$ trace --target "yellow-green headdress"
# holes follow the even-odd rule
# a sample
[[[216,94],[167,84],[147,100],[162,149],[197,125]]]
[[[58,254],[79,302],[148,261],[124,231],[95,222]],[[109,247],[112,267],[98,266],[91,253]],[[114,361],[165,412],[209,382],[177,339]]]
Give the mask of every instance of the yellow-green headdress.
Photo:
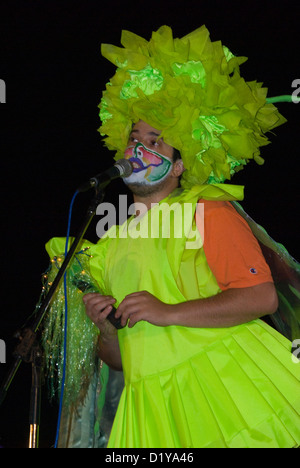
[[[185,188],[198,184],[223,181],[231,178],[232,174],[253,159],[259,164],[263,163],[259,148],[270,142],[264,133],[286,122],[275,106],[267,101],[267,89],[255,81],[247,82],[241,77],[239,67],[247,58],[234,56],[220,41],[211,42],[207,28],[203,26],[181,39],[173,38],[171,27],[163,26],[153,33],[149,42],[130,32],[123,30],[121,40],[122,48],[106,44],[102,44],[102,55],[117,66],[117,71],[106,87],[99,107],[102,124],[99,131],[105,138],[105,144],[110,149],[116,151],[115,159],[123,158],[132,124],[142,120],[161,131],[164,141],[180,151],[186,170],[183,175],[182,184]]]

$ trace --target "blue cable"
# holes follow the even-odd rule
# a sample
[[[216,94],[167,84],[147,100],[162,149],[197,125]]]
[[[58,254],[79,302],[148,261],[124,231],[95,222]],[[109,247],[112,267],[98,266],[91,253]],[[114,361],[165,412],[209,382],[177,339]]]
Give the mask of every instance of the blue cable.
[[[67,272],[65,272],[64,277],[64,287],[65,309],[64,332],[64,342],[63,365],[63,371],[61,389],[59,407],[57,426],[56,433],[56,437],[55,441],[54,448],[57,448],[61,420],[64,391],[66,372],[67,345],[67,327],[68,315],[67,292]],[[69,210],[68,223],[67,234],[66,238],[65,251],[65,257],[67,256],[70,233],[72,214],[73,207],[76,197],[80,192],[76,191],[72,199]]]

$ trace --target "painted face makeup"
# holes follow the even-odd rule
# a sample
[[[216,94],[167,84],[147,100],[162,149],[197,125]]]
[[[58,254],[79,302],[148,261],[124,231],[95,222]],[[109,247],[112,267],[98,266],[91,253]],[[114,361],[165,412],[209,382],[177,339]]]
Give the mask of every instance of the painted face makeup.
[[[150,184],[152,185],[162,181],[167,176],[171,169],[172,165],[172,161],[167,157],[151,150],[147,148],[141,143],[138,143],[134,146],[129,146],[125,152],[125,158],[130,160],[133,166],[133,173],[128,177],[123,179],[126,184],[137,183]]]

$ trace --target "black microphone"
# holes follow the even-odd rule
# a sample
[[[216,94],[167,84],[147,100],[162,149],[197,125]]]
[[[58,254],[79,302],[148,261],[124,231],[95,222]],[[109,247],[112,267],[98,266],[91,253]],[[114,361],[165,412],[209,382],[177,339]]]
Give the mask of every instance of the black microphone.
[[[116,162],[114,166],[111,167],[105,171],[93,177],[87,182],[83,184],[78,188],[78,192],[84,192],[92,188],[102,188],[109,184],[110,181],[115,179],[119,177],[129,177],[133,171],[133,167],[130,161],[126,159],[121,159]]]

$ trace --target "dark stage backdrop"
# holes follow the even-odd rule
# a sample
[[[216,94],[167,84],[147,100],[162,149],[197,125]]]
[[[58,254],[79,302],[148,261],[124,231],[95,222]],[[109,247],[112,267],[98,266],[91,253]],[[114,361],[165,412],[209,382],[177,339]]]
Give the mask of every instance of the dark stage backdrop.
[[[6,83],[6,103],[0,103],[0,143],[1,236],[1,297],[0,338],[6,342],[6,363],[0,364],[1,382],[8,369],[14,344],[13,334],[26,320],[34,309],[41,290],[41,274],[49,265],[44,245],[52,236],[65,236],[69,204],[76,188],[88,178],[112,165],[113,154],[103,147],[99,133],[98,103],[106,83],[114,72],[114,67],[100,56],[100,46],[102,42],[120,45],[121,29],[128,29],[149,40],[152,31],[164,24],[171,26],[175,36],[180,37],[205,24],[210,31],[212,40],[222,40],[235,54],[250,57],[240,70],[247,81],[258,80],[269,88],[269,96],[293,93],[293,80],[300,80],[299,47],[299,4],[294,1],[275,2],[265,1],[163,1],[157,2],[109,1],[11,1],[0,4],[0,78]],[[247,212],[271,234],[274,239],[284,244],[294,257],[300,258],[298,238],[299,188],[299,139],[300,105],[282,103],[279,110],[288,118],[288,123],[277,129],[271,137],[272,143],[261,151],[266,163],[261,167],[253,163],[235,177],[232,182],[246,186],[244,206]],[[31,367],[25,363],[20,369],[0,410],[0,445],[10,448],[28,446],[28,420]],[[41,447],[50,447],[54,444],[57,407],[48,403],[44,386],[41,426]],[[81,223],[91,194],[84,194],[75,202],[72,234]],[[116,201],[119,194],[127,193],[122,181],[114,181],[106,191],[106,201]],[[91,241],[96,241],[96,218],[89,230],[88,236]]]

